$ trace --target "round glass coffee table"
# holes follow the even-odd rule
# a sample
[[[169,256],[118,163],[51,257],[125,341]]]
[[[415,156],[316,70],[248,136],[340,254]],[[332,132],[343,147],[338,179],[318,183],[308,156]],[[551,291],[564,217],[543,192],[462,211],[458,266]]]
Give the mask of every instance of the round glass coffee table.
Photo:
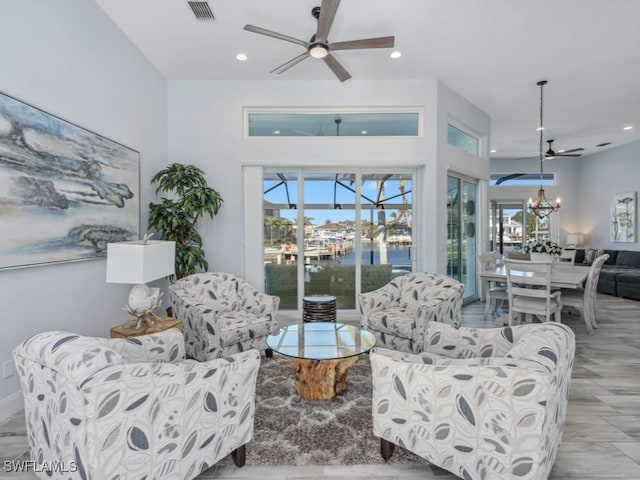
[[[347,388],[347,375],[349,367],[357,360],[359,355],[366,353],[374,347],[376,342],[373,334],[356,326],[330,322],[313,322],[293,325],[282,328],[277,334],[270,335],[266,342],[268,347],[292,361],[296,380],[296,391],[300,397],[312,400],[328,400]]]

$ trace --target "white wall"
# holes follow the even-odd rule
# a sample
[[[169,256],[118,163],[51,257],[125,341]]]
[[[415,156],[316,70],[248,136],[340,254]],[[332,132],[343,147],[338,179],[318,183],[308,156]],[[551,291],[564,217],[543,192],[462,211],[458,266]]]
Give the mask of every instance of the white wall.
[[[148,205],[153,193],[149,185],[150,177],[167,163],[166,82],[93,1],[81,0],[21,0],[3,3],[0,18],[0,43],[3,47],[0,75],[0,91],[137,150],[141,156],[141,184],[142,230],[147,226]],[[128,286],[105,284],[105,259],[0,271],[0,296],[3,317],[0,341],[0,365],[11,358],[11,350],[24,339],[38,331],[57,329],[98,336],[108,336],[109,328],[126,320],[128,316],[120,309],[126,302]],[[0,379],[0,416],[9,415],[20,387],[16,375],[6,380]]]
[[[632,191],[638,194],[640,190],[640,141],[638,141],[576,160],[577,176],[581,188],[578,196],[579,206],[580,232],[584,233],[584,246],[588,247],[623,250],[640,250],[640,243],[615,243],[610,240],[609,220],[610,202],[612,194]],[[636,239],[640,233],[637,227],[638,218],[638,211],[636,207]]]
[[[562,198],[562,206],[558,213],[553,214],[559,221],[559,240],[561,245],[566,243],[566,233],[582,233],[582,241],[579,247],[640,251],[640,243],[615,243],[610,241],[609,226],[609,214],[611,194],[631,191],[640,193],[640,141],[612,148],[601,153],[577,158],[558,158],[544,163],[544,172],[557,172],[558,185],[544,188],[548,200],[555,201],[556,196]],[[491,171],[496,173],[539,172],[539,166],[537,159],[516,160],[508,159],[491,159]],[[521,187],[517,186],[491,186],[489,190],[489,198],[493,200],[525,200],[536,195],[538,186]]]
[[[446,139],[446,120],[449,114],[469,123],[475,130],[487,136],[489,128],[489,117],[434,80],[407,81],[401,82],[352,80],[343,85],[335,81],[311,81],[297,82],[278,79],[273,81],[230,82],[226,81],[169,81],[169,160],[195,164],[207,172],[210,185],[220,192],[225,202],[214,221],[204,220],[201,229],[211,270],[227,271],[239,275],[243,275],[243,191],[242,166],[325,166],[329,168],[349,166],[422,166],[422,197],[415,200],[426,216],[421,237],[420,269],[445,271],[445,250],[439,251],[437,246],[446,242],[446,165],[456,160],[451,155],[444,161],[445,169],[437,168],[438,159],[437,140]],[[243,107],[265,107],[270,106],[284,107],[289,106],[349,107],[368,106],[424,107],[424,136],[416,138],[400,138],[382,137],[350,138],[344,137],[244,138],[242,129]],[[472,172],[488,172],[488,161],[473,159],[473,165],[466,159],[458,162],[461,169]],[[445,227],[436,233],[436,220],[439,215]],[[439,104],[438,96],[442,90],[447,98]]]
[[[465,176],[471,179],[480,179],[477,191],[477,225],[484,225],[485,215],[487,208],[486,186],[490,170],[489,152],[490,138],[490,119],[487,114],[477,108],[467,100],[456,93],[445,85],[440,82],[438,93],[438,109],[437,164],[436,179],[444,178],[444,181],[437,181],[434,186],[430,203],[443,208],[447,201],[447,185],[446,176],[451,173]],[[446,272],[447,264],[446,253],[448,245],[447,235],[448,225],[446,210],[441,209],[431,213],[436,215],[437,221],[437,235],[431,237],[438,242],[431,248],[438,252],[438,260],[437,271]],[[448,122],[453,124],[467,133],[474,135],[479,139],[479,148],[478,157],[474,156],[459,148],[448,144]],[[483,251],[488,232],[488,228],[478,228],[476,239],[478,243],[475,247]]]

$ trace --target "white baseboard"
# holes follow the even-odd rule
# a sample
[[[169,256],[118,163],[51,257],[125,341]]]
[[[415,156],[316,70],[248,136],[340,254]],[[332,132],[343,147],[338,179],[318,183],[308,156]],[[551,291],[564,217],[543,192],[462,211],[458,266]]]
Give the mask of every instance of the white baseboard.
[[[11,395],[0,400],[0,421],[4,421],[13,415],[23,410],[24,408],[24,403],[21,391],[19,391]]]

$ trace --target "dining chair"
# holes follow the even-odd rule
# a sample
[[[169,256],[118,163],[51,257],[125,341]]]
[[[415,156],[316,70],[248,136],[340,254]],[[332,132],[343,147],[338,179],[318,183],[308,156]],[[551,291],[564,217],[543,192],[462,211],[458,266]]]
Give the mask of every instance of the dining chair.
[[[551,321],[553,316],[556,322],[561,322],[561,313],[562,307],[561,290],[551,290],[551,272],[552,264],[548,262],[538,262],[522,260],[505,260],[505,267],[507,278],[507,287],[509,307],[508,325],[512,325],[514,314],[520,314],[520,318],[524,314],[533,315],[545,321]]]
[[[506,283],[502,282],[497,282],[489,279],[483,278],[483,285],[485,297],[485,308],[484,317],[490,314],[495,315],[499,306],[505,305],[508,300],[508,296]],[[503,265],[502,257],[499,252],[486,252],[479,255],[479,260],[481,272],[493,270]]]
[[[563,249],[560,255],[556,258],[557,262],[564,263],[569,263],[570,265],[574,265],[575,263],[576,251],[575,249]]]
[[[604,254],[597,257],[591,266],[583,289],[562,289],[562,299],[563,307],[571,307],[579,311],[585,322],[588,332],[592,334],[594,328],[597,328],[597,322],[595,305],[598,280],[602,266],[609,258],[609,254]]]

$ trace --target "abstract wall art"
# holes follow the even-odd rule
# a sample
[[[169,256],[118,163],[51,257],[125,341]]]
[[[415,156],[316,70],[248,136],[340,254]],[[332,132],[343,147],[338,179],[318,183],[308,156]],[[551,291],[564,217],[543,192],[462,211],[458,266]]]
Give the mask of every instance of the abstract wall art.
[[[611,202],[611,241],[616,242],[636,242],[635,228],[636,218],[636,192],[626,192],[613,195]]]
[[[107,243],[139,238],[140,220],[139,152],[34,107],[0,92],[0,269],[82,260],[105,256]]]

